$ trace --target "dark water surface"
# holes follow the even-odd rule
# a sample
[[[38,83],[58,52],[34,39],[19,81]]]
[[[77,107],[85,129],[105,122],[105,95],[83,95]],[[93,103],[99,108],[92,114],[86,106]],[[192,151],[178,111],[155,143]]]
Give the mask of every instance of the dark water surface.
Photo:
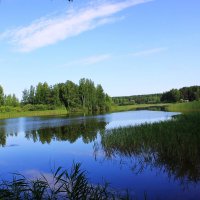
[[[198,177],[188,178],[187,169],[183,170],[178,176],[173,173],[173,169],[168,170],[169,167],[161,160],[158,166],[149,164],[143,165],[144,155],[132,156],[133,155],[125,156],[115,153],[115,155],[107,156],[101,142],[102,136],[109,129],[115,128],[120,126],[124,126],[140,124],[146,122],[153,122],[170,119],[177,113],[156,111],[129,111],[95,116],[79,117],[32,117],[0,120],[0,177],[8,179],[12,176],[8,172],[18,172],[23,174],[28,177],[35,177],[42,173],[47,176],[56,167],[61,166],[68,169],[72,166],[73,161],[82,163],[82,169],[86,170],[92,183],[103,183],[105,180],[110,183],[112,188],[121,191],[128,189],[132,195],[136,195],[139,199],[143,199],[144,193],[147,193],[148,199],[200,199],[200,183]],[[199,169],[195,174],[200,175],[200,164]],[[190,169],[191,165],[185,165]],[[151,154],[151,151],[145,153]]]

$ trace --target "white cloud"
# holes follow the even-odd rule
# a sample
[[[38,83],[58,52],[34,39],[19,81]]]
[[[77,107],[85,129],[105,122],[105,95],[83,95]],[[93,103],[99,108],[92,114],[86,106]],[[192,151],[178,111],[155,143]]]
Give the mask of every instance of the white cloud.
[[[148,56],[155,54],[160,53],[167,50],[167,48],[163,47],[161,48],[157,48],[149,49],[137,52],[132,53],[131,55],[135,57],[139,57]]]
[[[20,27],[12,30],[9,30],[1,34],[1,38],[6,37],[14,44],[18,51],[27,52],[49,45],[54,44],[62,40],[81,34],[81,33],[95,28],[102,25],[107,24],[111,22],[116,21],[112,16],[117,13],[127,8],[135,6],[139,4],[146,3],[153,0],[121,0],[119,1],[99,1],[102,3],[95,4],[91,4],[87,7],[80,9],[75,9],[68,12],[59,16],[49,17],[45,17],[40,19],[33,22],[29,25],[24,27]]]
[[[111,56],[110,54],[100,54],[102,55],[97,55],[91,56],[84,58],[74,61],[68,63],[64,65],[64,67],[75,66],[79,66],[77,65],[81,66],[92,65],[108,60],[112,57]]]

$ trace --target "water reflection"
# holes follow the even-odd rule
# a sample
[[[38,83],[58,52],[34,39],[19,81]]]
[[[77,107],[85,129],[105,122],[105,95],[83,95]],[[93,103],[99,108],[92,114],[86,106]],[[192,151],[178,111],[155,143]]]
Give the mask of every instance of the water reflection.
[[[35,117],[33,118],[24,118],[4,120],[0,120],[0,155],[3,161],[7,161],[6,166],[9,166],[9,172],[15,171],[17,167],[26,171],[32,169],[39,171],[41,170],[46,171],[44,164],[49,162],[49,157],[59,160],[62,166],[67,163],[72,163],[74,158],[83,163],[95,179],[99,175],[98,183],[102,177],[111,179],[109,181],[117,182],[120,188],[125,188],[133,185],[135,179],[142,177],[140,181],[142,186],[144,185],[144,181],[148,179],[149,174],[155,171],[161,174],[167,174],[169,178],[163,178],[170,186],[178,180],[184,185],[194,184],[199,187],[200,175],[200,141],[199,134],[191,130],[189,134],[186,132],[176,134],[176,130],[169,129],[169,123],[163,128],[164,132],[158,127],[150,128],[146,124],[142,130],[133,132],[127,128],[122,130],[118,129],[114,133],[110,133],[115,127],[139,124],[146,121],[151,122],[169,120],[175,113],[144,111],[127,112],[87,117],[74,117],[68,118],[64,117],[46,118]],[[187,122],[181,122],[183,123],[175,126],[182,126]],[[5,166],[0,172],[7,169]],[[120,181],[124,178],[127,181]],[[18,144],[19,148],[15,148]],[[40,164],[37,160],[41,160]],[[21,166],[17,165],[21,162]],[[151,187],[150,183],[147,187]],[[159,184],[155,186],[159,188]],[[169,183],[169,180],[174,180]],[[156,180],[150,179],[154,182]]]
[[[47,143],[49,144],[53,141],[68,141],[73,144],[78,138],[82,138],[82,141],[87,144],[97,139],[97,134],[102,132],[105,128],[108,123],[103,116],[101,116],[94,118],[90,117],[68,118],[41,118],[37,117],[33,118],[26,118],[12,119],[1,121],[0,132],[0,145],[5,148],[6,144],[6,137],[17,137],[19,132],[25,132],[25,138],[34,142],[34,143],[39,141],[43,144]]]
[[[43,144],[47,143],[49,144],[53,141],[68,141],[72,143],[76,142],[78,138],[82,138],[83,143],[87,144],[92,142],[96,140],[97,138],[97,134],[102,132],[104,130],[107,123],[104,121],[100,121],[96,119],[88,119],[90,120],[85,120],[78,124],[74,122],[73,122],[69,125],[62,126],[58,127],[49,127],[36,130],[27,131],[25,132],[25,136],[28,140],[32,139],[35,142],[39,141]]]

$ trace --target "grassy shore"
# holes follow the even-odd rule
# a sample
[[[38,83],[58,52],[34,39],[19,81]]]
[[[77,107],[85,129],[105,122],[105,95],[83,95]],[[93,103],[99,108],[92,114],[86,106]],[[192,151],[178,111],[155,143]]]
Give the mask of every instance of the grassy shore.
[[[168,111],[177,112],[181,112],[185,113],[190,112],[200,112],[200,101],[194,101],[196,102],[180,103],[176,103],[172,104],[168,103],[162,104],[137,104],[133,105],[117,106],[112,106],[110,112],[118,112],[136,110],[143,110],[147,109],[154,110],[159,110],[159,109]],[[57,109],[55,110],[33,111],[22,111],[8,112],[0,113],[0,119],[13,118],[22,117],[41,116],[47,116],[60,115],[64,115],[69,114],[67,110],[65,109]],[[72,114],[75,114],[80,113],[78,114],[84,113],[84,112],[80,110]]]
[[[138,104],[132,105],[118,106],[114,106],[111,108],[111,112],[129,111],[133,110],[152,109],[152,110],[161,108],[162,109],[167,111],[176,112],[188,113],[191,112],[200,112],[200,101],[192,101],[194,102],[178,103],[172,103],[154,104]]]
[[[67,110],[61,109],[57,110],[53,110],[37,111],[28,111],[22,112],[24,111],[20,112],[12,112],[0,113],[0,119],[15,118],[20,117],[24,117],[41,116],[49,116],[60,115],[64,115],[68,114]]]
[[[163,108],[168,106],[170,104],[136,104],[132,105],[116,106],[118,105],[114,106],[113,107],[112,105],[111,112],[115,112],[128,111],[135,110],[146,109],[150,109],[159,108],[163,107]]]
[[[168,111],[177,112],[187,113],[192,112],[200,112],[200,101],[195,101],[193,102],[181,103],[169,104],[166,106],[166,110]]]
[[[19,111],[1,112],[0,113],[0,119],[15,118],[20,117],[24,117],[41,116],[47,116],[60,115],[64,115],[69,114],[67,110],[63,108],[61,109],[52,110],[36,111],[24,111],[20,109],[17,110]],[[169,104],[140,104],[136,105],[118,106],[112,106],[110,112],[115,112],[128,111],[142,109],[153,108],[158,107],[156,108],[168,106],[167,105]],[[78,111],[71,113],[74,114],[80,114],[84,113],[84,111],[79,109]]]

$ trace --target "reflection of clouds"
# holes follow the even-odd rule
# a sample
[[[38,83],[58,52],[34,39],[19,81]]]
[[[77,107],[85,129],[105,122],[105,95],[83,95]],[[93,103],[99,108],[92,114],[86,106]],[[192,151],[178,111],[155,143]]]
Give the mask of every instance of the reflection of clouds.
[[[22,172],[23,175],[28,178],[31,179],[35,180],[36,179],[40,179],[38,178],[45,179],[42,177],[46,177],[45,178],[48,182],[49,184],[53,184],[54,182],[53,173],[49,173],[37,170],[38,169],[28,169],[30,170],[26,170]]]
[[[20,145],[18,144],[12,144],[4,146],[5,147],[16,147]]]
[[[68,153],[67,151],[67,155],[72,154],[70,155],[80,156],[84,156],[91,157],[92,156],[90,151],[88,152],[72,151],[74,152],[69,151]]]

